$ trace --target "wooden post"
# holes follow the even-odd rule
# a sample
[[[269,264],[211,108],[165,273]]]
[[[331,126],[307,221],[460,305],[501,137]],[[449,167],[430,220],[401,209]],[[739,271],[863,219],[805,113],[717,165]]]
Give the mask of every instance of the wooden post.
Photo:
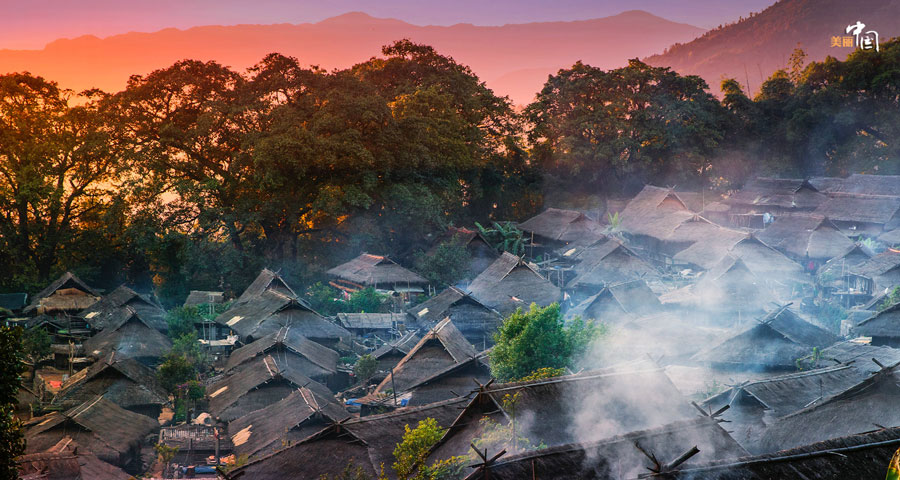
[[[394,382],[394,367],[392,366],[390,370],[391,374],[391,381],[392,389],[394,404],[395,408],[397,405],[397,394]]]

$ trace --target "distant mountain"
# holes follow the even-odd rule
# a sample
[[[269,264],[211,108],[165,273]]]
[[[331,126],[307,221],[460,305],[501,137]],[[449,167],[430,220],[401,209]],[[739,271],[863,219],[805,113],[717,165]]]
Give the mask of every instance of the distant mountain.
[[[786,68],[791,54],[799,45],[809,56],[808,60],[821,60],[829,55],[843,60],[854,49],[831,46],[832,37],[843,37],[847,26],[860,21],[866,25],[865,31],[874,30],[878,32],[882,41],[900,35],[900,0],[781,0],[758,14],[729,25],[709,31],[689,43],[672,45],[665,53],[648,57],[646,62],[658,66],[670,66],[680,73],[700,75],[709,83],[712,91],[718,94],[722,78],[735,78],[746,88],[749,78],[750,92],[757,92],[762,82],[777,69]]]
[[[677,42],[689,41],[705,31],[700,28],[667,20],[642,11],[628,11],[615,16],[582,21],[515,24],[494,27],[459,24],[451,26],[418,26],[394,19],[378,19],[362,13],[350,13],[312,24],[205,26],[183,30],[167,29],[151,33],[130,33],[103,38],[89,36],[53,41],[41,50],[0,50],[0,72],[28,71],[59,82],[62,86],[78,90],[95,87],[108,91],[120,91],[131,74],[144,74],[183,59],[215,60],[240,70],[258,62],[268,53],[275,52],[298,57],[303,65],[313,64],[327,69],[348,67],[379,54],[381,46],[403,38],[427,44],[469,66],[499,94],[508,95],[518,104],[529,103],[550,74],[579,60],[603,68],[621,67],[630,58],[647,56]]]

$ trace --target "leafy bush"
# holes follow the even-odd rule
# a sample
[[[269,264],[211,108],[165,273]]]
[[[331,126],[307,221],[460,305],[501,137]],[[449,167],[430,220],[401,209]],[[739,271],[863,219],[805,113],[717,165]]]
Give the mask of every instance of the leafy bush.
[[[463,278],[466,274],[471,257],[464,245],[457,241],[451,240],[439,245],[431,255],[420,252],[415,260],[416,268],[432,285],[441,286],[453,285]]]
[[[357,360],[354,366],[354,373],[360,381],[365,381],[372,377],[375,373],[377,368],[377,360],[370,354],[365,354]]]

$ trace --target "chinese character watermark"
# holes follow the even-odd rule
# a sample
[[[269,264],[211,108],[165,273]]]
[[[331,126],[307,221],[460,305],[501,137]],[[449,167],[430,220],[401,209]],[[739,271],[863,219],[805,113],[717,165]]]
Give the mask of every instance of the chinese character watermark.
[[[848,25],[845,30],[845,36],[831,36],[831,47],[856,47],[865,50],[871,50],[880,51],[879,42],[879,36],[877,31],[873,30],[864,31],[866,25],[859,20],[854,24]]]

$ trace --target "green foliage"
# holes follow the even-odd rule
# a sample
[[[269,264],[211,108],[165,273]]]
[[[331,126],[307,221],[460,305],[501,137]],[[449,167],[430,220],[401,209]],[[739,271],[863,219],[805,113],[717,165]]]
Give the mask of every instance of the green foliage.
[[[821,352],[818,347],[814,347],[810,355],[800,358],[795,360],[796,367],[798,371],[811,370],[819,367],[819,361],[821,358]]]
[[[306,298],[314,310],[325,316],[332,316],[341,311],[341,307],[343,303],[340,299],[340,294],[339,290],[327,284],[321,282],[317,282],[306,289]]]
[[[332,477],[327,474],[323,474],[318,480],[372,480],[372,477],[368,475],[362,467],[357,465],[351,460],[339,474]]]
[[[563,368],[559,368],[545,367],[534,371],[528,375],[517,380],[518,381],[530,381],[553,378],[560,376],[565,375],[567,369]]]
[[[171,353],[186,358],[197,370],[204,370],[207,357],[199,342],[197,331],[177,337],[173,342]]]
[[[166,316],[166,320],[168,327],[167,333],[170,338],[177,339],[183,336],[197,333],[195,324],[202,322],[203,318],[200,314],[197,306],[183,306],[174,308],[168,311]]]
[[[24,452],[25,444],[21,423],[14,416],[17,393],[21,385],[24,354],[22,346],[22,329],[18,327],[0,327],[0,478],[18,478],[18,474],[14,459]]]
[[[349,299],[346,303],[346,309],[342,311],[357,312],[376,313],[385,311],[387,302],[389,298],[388,295],[379,293],[373,287],[368,287],[352,293]]]
[[[466,275],[471,256],[464,245],[457,241],[450,240],[439,245],[432,254],[418,253],[415,263],[417,270],[433,285],[441,287],[455,284]]]
[[[45,328],[34,328],[26,331],[23,336],[23,344],[25,353],[31,362],[35,364],[43,358],[51,354],[51,350],[52,338]]]
[[[178,387],[192,380],[196,380],[197,374],[197,370],[193,362],[183,354],[179,354],[174,352],[171,352],[164,357],[164,361],[159,367],[157,371],[157,377],[162,387],[169,393],[174,393],[178,391]]]
[[[370,354],[364,354],[356,362],[353,369],[354,373],[360,381],[365,381],[372,377],[376,373],[377,367],[377,360]]]
[[[440,427],[434,418],[427,418],[419,422],[417,428],[411,429],[407,424],[401,443],[397,444],[393,454],[395,458],[393,468],[398,479],[403,480],[447,480],[458,476],[462,468],[462,459],[456,457],[436,462],[429,466],[424,463],[431,449],[446,433],[446,429]]]
[[[527,313],[519,309],[505,319],[499,330],[495,335],[495,345],[490,354],[492,375],[500,381],[508,381],[524,377],[542,368],[555,368],[574,367],[594,339],[604,332],[603,327],[590,322],[585,322],[579,317],[574,318],[569,325],[565,325],[557,303],[541,308],[533,303]]]
[[[488,229],[484,227],[479,223],[475,222],[476,227],[478,228],[483,237],[489,241],[492,247],[502,252],[508,252],[517,256],[522,256],[525,252],[525,243],[522,231],[517,228],[512,222],[492,222],[493,228]]]
[[[896,286],[889,294],[885,296],[884,300],[879,304],[878,309],[879,311],[884,310],[900,302],[900,286]]]

